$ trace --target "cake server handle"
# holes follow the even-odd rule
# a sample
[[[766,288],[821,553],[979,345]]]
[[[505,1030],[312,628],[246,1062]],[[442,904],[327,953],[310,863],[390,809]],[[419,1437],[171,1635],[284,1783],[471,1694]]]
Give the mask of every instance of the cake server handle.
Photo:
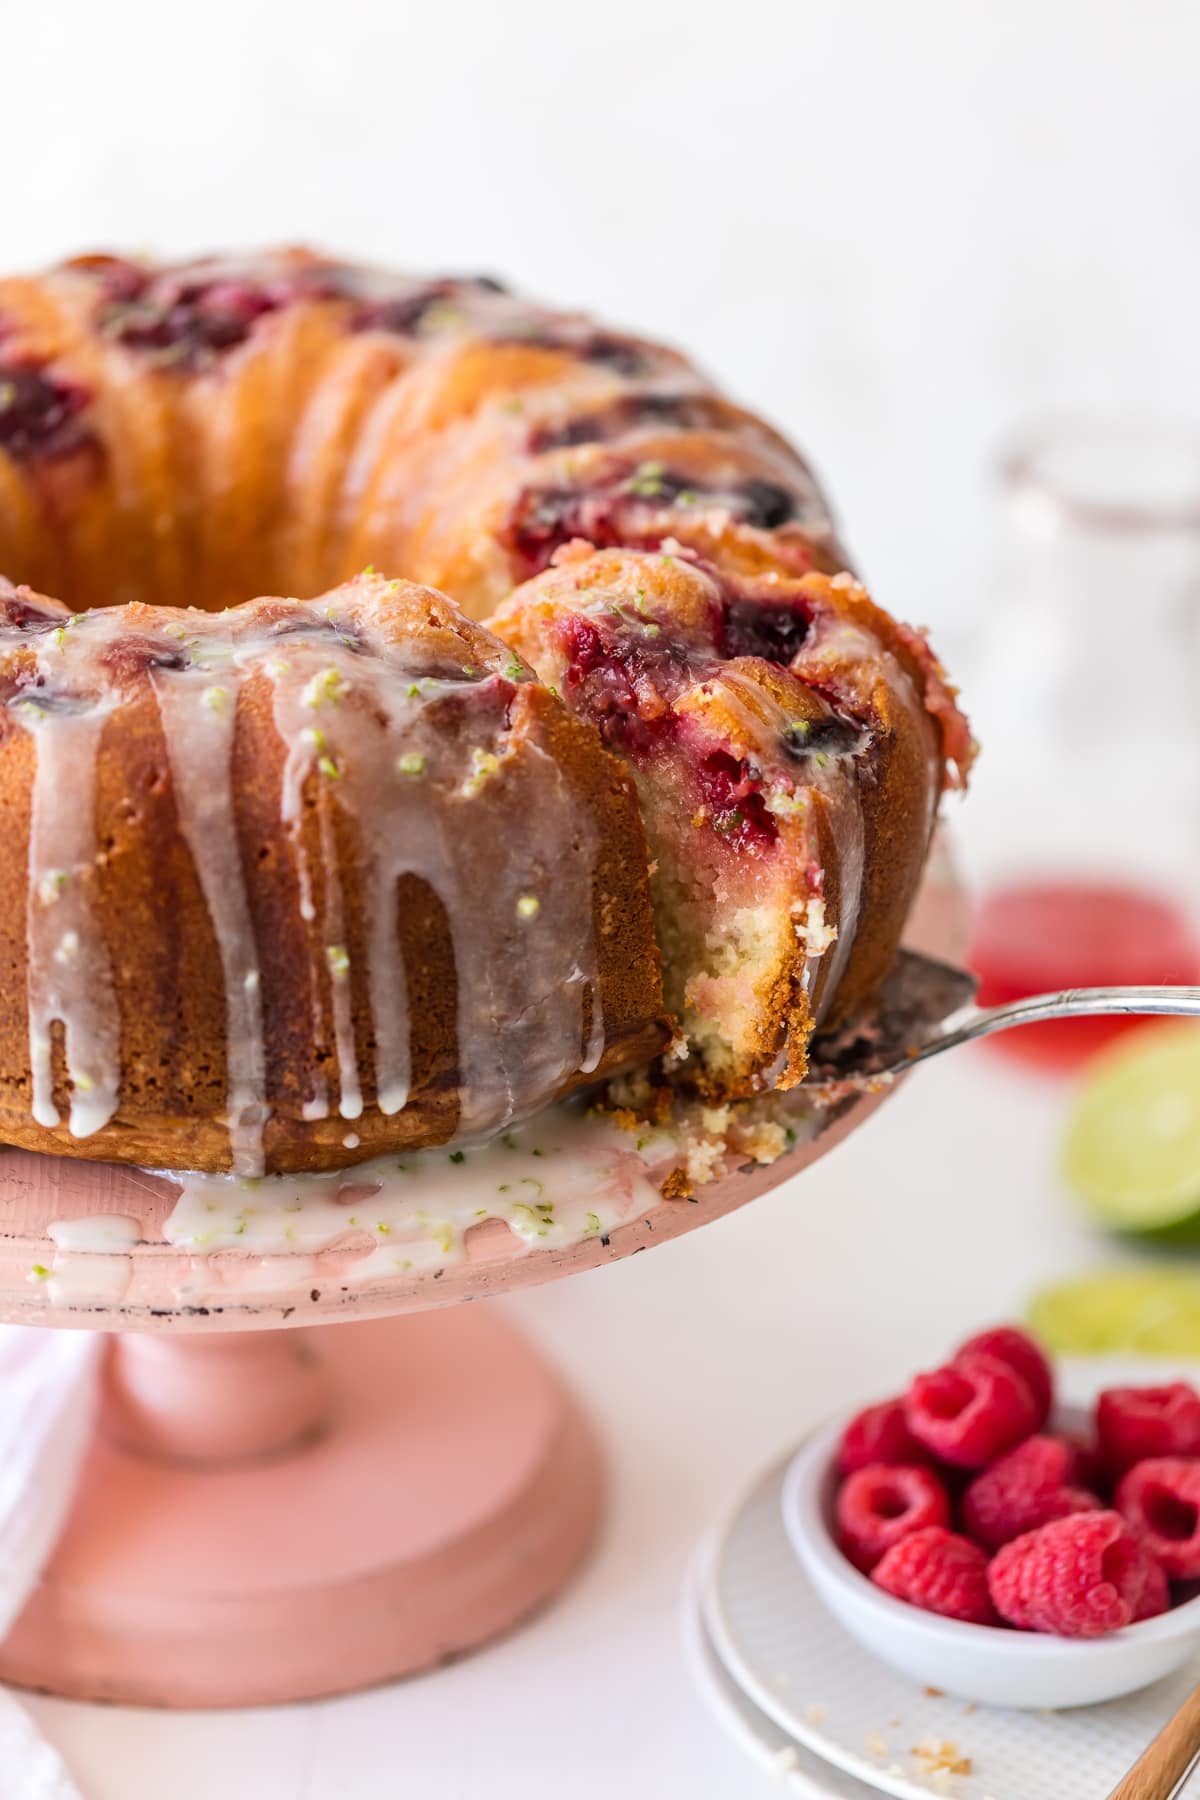
[[[1200,1759],[1200,1687],[1193,1690],[1110,1794],[1107,1800],[1174,1800]]]

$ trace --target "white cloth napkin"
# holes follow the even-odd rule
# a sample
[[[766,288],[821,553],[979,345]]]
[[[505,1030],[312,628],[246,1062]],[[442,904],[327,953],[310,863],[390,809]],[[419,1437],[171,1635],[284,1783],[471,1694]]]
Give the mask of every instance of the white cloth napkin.
[[[103,1336],[95,1331],[0,1326],[0,1638],[4,1637],[19,1614],[64,1525],[94,1427]],[[57,1752],[39,1734],[26,1710],[12,1694],[0,1687],[0,1800],[82,1800]]]

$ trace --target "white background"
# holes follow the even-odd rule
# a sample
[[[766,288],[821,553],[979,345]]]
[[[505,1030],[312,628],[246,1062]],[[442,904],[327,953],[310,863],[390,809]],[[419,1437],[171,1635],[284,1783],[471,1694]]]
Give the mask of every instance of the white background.
[[[530,290],[684,342],[736,392],[799,437],[826,475],[878,597],[954,646],[990,595],[988,471],[1004,432],[1030,413],[1083,404],[1200,413],[1200,141],[1196,113],[1200,10],[1185,0],[838,0],[685,5],[357,0],[266,7],[244,0],[15,4],[0,11],[0,259],[17,269],[90,246],[191,250],[303,239],[411,267],[494,271]],[[401,1794],[428,1800],[611,1800],[709,1800],[771,1791],[719,1739],[689,1692],[675,1642],[678,1587],[691,1542],[729,1491],[822,1411],[878,1388],[1091,1252],[1065,1212],[1051,1172],[1056,1097],[972,1057],[922,1072],[865,1132],[805,1181],[666,1251],[512,1304],[510,1313],[542,1336],[602,1418],[613,1453],[615,1502],[604,1552],[560,1607],[503,1646],[422,1683],[317,1708],[176,1720],[36,1703],[92,1800],[365,1800]]]

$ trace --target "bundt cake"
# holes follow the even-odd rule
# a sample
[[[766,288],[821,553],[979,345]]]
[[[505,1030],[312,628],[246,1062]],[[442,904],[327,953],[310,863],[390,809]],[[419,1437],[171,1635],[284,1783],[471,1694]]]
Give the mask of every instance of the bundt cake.
[[[963,720],[923,639],[880,613],[853,580],[812,474],[777,433],[724,400],[679,353],[513,297],[489,278],[412,280],[294,250],[171,267],[99,255],[0,283],[0,572],[22,587],[0,587],[0,808],[11,853],[0,867],[0,1141],[164,1167],[311,1169],[493,1129],[575,1085],[653,1060],[725,1099],[801,1079],[809,1033],[867,996],[892,959],[944,784],[962,779],[971,751]]]

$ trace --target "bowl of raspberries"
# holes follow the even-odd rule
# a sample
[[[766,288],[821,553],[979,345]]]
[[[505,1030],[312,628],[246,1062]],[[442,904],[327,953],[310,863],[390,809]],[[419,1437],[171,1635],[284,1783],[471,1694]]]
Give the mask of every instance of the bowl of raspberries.
[[[1176,1668],[1200,1647],[1200,1392],[1187,1381],[1100,1387],[1089,1410],[1056,1404],[1054,1371],[1040,1345],[1017,1326],[996,1326],[971,1337],[939,1368],[915,1375],[902,1394],[833,1421],[808,1440],[789,1468],[783,1491],[784,1521],[793,1546],[827,1608],[865,1647],[916,1680],[988,1704],[1045,1708],[1092,1704],[1137,1690]]]

